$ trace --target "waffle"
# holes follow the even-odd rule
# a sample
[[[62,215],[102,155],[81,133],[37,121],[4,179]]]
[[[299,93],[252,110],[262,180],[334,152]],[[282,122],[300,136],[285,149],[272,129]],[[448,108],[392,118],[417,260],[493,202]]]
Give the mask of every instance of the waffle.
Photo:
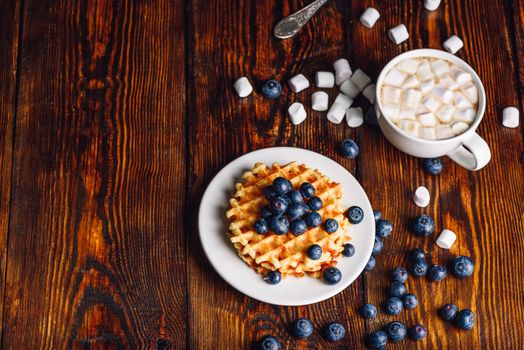
[[[350,241],[349,230],[350,223],[344,215],[345,209],[342,203],[342,194],[341,185],[332,181],[318,171],[306,167],[295,162],[282,166],[275,163],[269,169],[265,164],[259,163],[255,164],[252,170],[245,172],[242,177],[242,181],[236,184],[236,191],[230,201],[230,208],[226,214],[229,221],[229,237],[240,257],[252,268],[260,274],[265,275],[270,271],[277,270],[285,277],[291,275],[301,277],[307,274],[319,278],[324,268],[334,265],[341,254],[344,245]],[[280,176],[287,178],[292,184],[294,189],[298,189],[303,182],[308,182],[313,185],[316,191],[315,195],[321,198],[324,206],[317,212],[322,216],[322,221],[328,218],[335,218],[340,225],[336,232],[329,234],[320,227],[309,229],[303,234],[298,236],[289,233],[279,236],[270,232],[264,235],[257,234],[254,230],[253,225],[260,217],[260,209],[269,203],[263,193],[263,189],[271,185],[274,179]],[[318,244],[322,249],[323,253],[320,259],[312,260],[307,255],[307,249],[314,244]]]

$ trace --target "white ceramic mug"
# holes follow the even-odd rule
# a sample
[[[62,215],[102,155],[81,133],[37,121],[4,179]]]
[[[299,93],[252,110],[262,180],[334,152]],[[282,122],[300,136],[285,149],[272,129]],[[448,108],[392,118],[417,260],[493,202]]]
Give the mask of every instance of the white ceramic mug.
[[[394,58],[384,67],[379,76],[376,85],[376,101],[375,105],[378,123],[384,135],[395,147],[408,154],[423,158],[434,158],[446,155],[460,165],[470,170],[479,170],[489,163],[491,154],[488,144],[475,132],[484,115],[486,104],[486,96],[484,87],[479,77],[471,66],[458,57],[443,51],[431,49],[419,49],[406,52]],[[461,134],[448,139],[438,140],[428,140],[412,136],[406,133],[382,114],[381,87],[385,76],[390,69],[405,58],[429,57],[447,60],[461,68],[472,75],[473,82],[477,87],[479,95],[479,100],[476,118],[466,131]]]

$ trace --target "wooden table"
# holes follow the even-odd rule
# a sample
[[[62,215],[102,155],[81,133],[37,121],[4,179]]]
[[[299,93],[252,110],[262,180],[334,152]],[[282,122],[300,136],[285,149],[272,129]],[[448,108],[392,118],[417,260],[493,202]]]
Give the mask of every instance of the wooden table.
[[[507,106],[523,107],[524,63],[524,1],[448,0],[435,12],[424,11],[421,1],[330,1],[295,39],[280,41],[271,36],[276,22],[309,1],[209,0],[106,1],[22,0],[0,2],[0,141],[0,250],[2,349],[248,349],[264,334],[275,334],[288,349],[362,349],[364,336],[396,318],[410,326],[419,321],[430,330],[426,340],[388,345],[388,349],[519,349],[524,345],[524,165],[523,129],[502,128],[500,111]],[[208,182],[225,164],[248,151],[278,145],[297,146],[319,152],[339,162],[358,178],[371,200],[396,227],[393,238],[387,240],[375,270],[362,276],[342,293],[326,301],[306,307],[281,307],[260,303],[235,291],[215,273],[203,254],[198,237],[197,216],[199,201]],[[231,82],[246,74],[257,85],[269,78],[286,79],[300,72],[311,78],[318,69],[331,69],[332,61],[344,56],[375,79],[384,64],[398,53],[419,47],[441,48],[442,41],[456,33],[466,44],[457,55],[475,67],[485,84],[489,104],[479,132],[491,146],[493,161],[480,172],[469,172],[445,159],[445,171],[437,177],[424,173],[421,161],[392,148],[376,127],[365,126],[355,129],[328,123],[323,112],[311,112],[304,124],[293,128],[286,115],[287,106],[298,99],[308,105],[313,88],[296,96],[286,87],[280,100],[266,100],[258,92],[246,99],[236,97]],[[375,320],[365,322],[356,309],[367,301],[378,305],[385,300],[389,269],[407,263],[406,252],[417,246],[429,250],[433,262],[445,263],[458,254],[470,255],[476,263],[474,277],[464,280],[449,277],[439,284],[410,278],[407,288],[421,300],[418,307],[395,318],[381,313]],[[347,325],[348,334],[341,343],[327,343],[317,332],[307,341],[294,341],[286,328],[297,317],[310,317],[318,328],[335,319]],[[437,232],[447,227],[458,233],[460,239],[450,252],[437,248],[433,238],[419,239],[408,228],[409,218],[424,212],[435,217]],[[439,319],[435,311],[447,301],[475,311],[478,321],[471,332],[459,331]],[[362,153],[355,161],[341,158],[334,146],[346,137],[358,141]],[[417,208],[411,201],[411,191],[424,183],[434,198],[428,209]],[[411,39],[398,47],[387,40],[387,30],[401,22],[407,26]],[[357,20],[367,6],[375,6],[382,15],[374,29],[365,29]],[[368,105],[361,96],[356,103],[367,109]]]

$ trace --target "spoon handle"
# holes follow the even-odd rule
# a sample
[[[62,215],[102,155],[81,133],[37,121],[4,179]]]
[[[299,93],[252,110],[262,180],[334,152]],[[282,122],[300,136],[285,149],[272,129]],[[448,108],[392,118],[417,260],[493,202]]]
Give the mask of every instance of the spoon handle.
[[[310,19],[328,0],[316,0],[309,5],[285,18],[278,23],[275,27],[274,31],[274,35],[278,38],[283,39],[289,38],[295,35]]]

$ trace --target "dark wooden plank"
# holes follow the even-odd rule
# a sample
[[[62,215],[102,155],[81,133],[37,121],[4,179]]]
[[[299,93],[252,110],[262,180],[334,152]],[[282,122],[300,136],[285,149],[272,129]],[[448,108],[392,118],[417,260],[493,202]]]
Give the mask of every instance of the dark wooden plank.
[[[182,1],[26,1],[21,42],[20,88],[17,109],[14,176],[5,303],[4,334],[1,347],[5,349],[56,349],[167,348],[171,343],[184,348],[186,333],[185,235],[182,221],[185,186],[184,101],[184,9]]]

